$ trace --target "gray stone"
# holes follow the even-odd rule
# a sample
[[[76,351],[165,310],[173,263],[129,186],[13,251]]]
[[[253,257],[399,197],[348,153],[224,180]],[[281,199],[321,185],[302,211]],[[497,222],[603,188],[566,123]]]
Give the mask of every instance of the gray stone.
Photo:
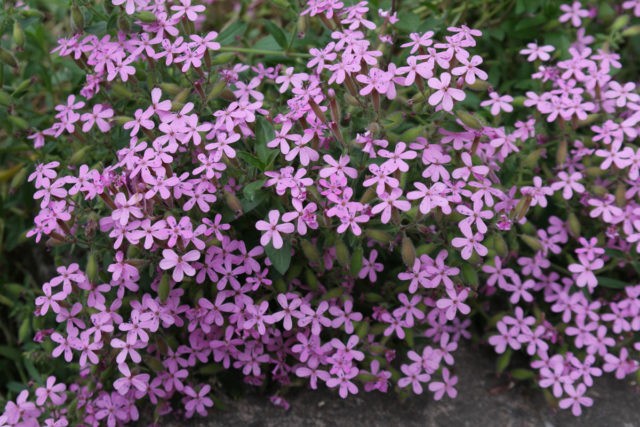
[[[495,375],[494,358],[470,346],[464,346],[456,352],[456,374],[459,378],[457,398],[434,401],[429,391],[401,402],[394,394],[362,393],[343,400],[333,391],[324,389],[318,391],[300,390],[286,397],[292,407],[287,412],[272,405],[266,396],[249,395],[238,400],[222,399],[227,409],[214,411],[208,419],[181,421],[163,420],[162,425],[175,427],[187,425],[197,427],[263,427],[297,427],[364,426],[368,427],[385,426],[443,426],[556,427],[566,426],[627,427],[640,426],[640,393],[637,385],[617,380],[609,375],[596,379],[596,384],[587,394],[594,399],[594,407],[584,409],[582,417],[574,417],[569,411],[559,410],[546,401],[540,391]]]

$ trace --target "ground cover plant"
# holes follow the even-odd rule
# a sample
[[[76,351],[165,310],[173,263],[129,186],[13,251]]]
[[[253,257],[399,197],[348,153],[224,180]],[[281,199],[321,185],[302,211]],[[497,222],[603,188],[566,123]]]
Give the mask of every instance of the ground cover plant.
[[[497,353],[497,371],[539,387],[552,403],[577,415],[594,404],[588,389],[605,373],[629,379],[638,374],[640,317],[640,207],[638,203],[640,96],[636,90],[640,2],[471,1],[467,2],[237,1],[72,1],[58,40],[47,50],[47,33],[64,5],[17,2],[5,4],[2,24],[13,31],[2,39],[2,103],[13,118],[4,120],[3,216],[17,224],[33,205],[34,219],[25,236],[47,249],[43,283],[8,286],[9,321],[24,324],[17,339],[7,326],[3,356],[20,374],[6,385],[7,401],[0,425],[116,425],[173,414],[187,418],[215,411],[216,396],[237,390],[242,383],[268,392],[274,404],[287,408],[286,392],[296,387],[328,387],[343,397],[373,391],[455,398],[459,387],[455,354],[461,339],[484,343]],[[21,258],[12,245],[9,256]]]

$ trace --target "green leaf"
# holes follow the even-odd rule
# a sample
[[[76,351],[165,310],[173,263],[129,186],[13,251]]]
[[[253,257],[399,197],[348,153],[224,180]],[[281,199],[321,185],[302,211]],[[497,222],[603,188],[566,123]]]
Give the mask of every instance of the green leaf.
[[[265,180],[259,180],[250,183],[244,186],[243,191],[243,193],[247,200],[252,201],[256,198],[256,194],[263,186],[265,182]]]
[[[270,244],[265,247],[265,251],[273,266],[279,273],[284,275],[289,268],[291,261],[291,247],[290,243],[285,241],[283,247],[279,249],[276,249]]]
[[[284,31],[278,26],[269,20],[265,20],[264,23],[266,29],[273,37],[277,43],[281,48],[286,49],[288,44],[286,35]]]
[[[16,348],[5,345],[1,345],[3,346],[0,346],[0,356],[4,357],[13,361],[19,363],[21,358],[21,354],[19,350]]]
[[[633,284],[629,282],[625,282],[620,280],[607,277],[597,276],[598,285],[601,286],[612,289],[622,289]]]
[[[535,376],[533,371],[526,369],[512,369],[510,373],[513,378],[519,380],[526,380],[534,378]]]
[[[220,33],[216,40],[218,42],[222,45],[227,45],[233,43],[236,37],[241,36],[245,32],[247,28],[247,24],[243,22],[237,21],[230,25]]]
[[[498,374],[499,374],[503,373],[508,366],[510,362],[512,354],[512,349],[508,348],[505,353],[500,356],[497,360],[496,365],[496,370]]]
[[[271,163],[272,154],[278,155],[275,150],[269,150],[266,144],[275,138],[275,132],[272,125],[264,117],[258,117],[256,129],[256,144],[255,151],[259,159],[263,162],[268,165]]]
[[[237,153],[237,157],[262,172],[265,170],[265,164],[259,159],[253,155],[247,152],[239,151]]]

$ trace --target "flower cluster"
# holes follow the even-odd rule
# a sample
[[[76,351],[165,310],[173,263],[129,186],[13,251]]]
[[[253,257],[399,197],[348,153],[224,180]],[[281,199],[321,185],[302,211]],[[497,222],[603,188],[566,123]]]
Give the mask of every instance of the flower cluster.
[[[503,96],[490,87],[482,56],[477,53],[481,31],[464,26],[405,34],[396,29],[397,10],[372,10],[365,0],[349,6],[338,1],[311,0],[299,14],[317,25],[318,44],[275,64],[246,61],[224,66],[234,48],[225,44],[226,36],[206,29],[206,7],[190,2],[113,0],[133,26],[115,37],[80,34],[59,41],[56,53],[74,58],[86,71],[86,84],[57,108],[52,125],[34,135],[37,146],[46,146],[48,138],[65,138],[83,147],[71,158],[39,163],[30,177],[40,209],[29,236],[50,246],[83,248],[82,259],[69,259],[42,288],[35,312],[58,326],[40,333],[51,356],[77,365],[77,375],[66,387],[50,377],[31,403],[26,390],[4,410],[0,425],[116,425],[138,420],[142,405],[153,405],[158,416],[178,411],[190,417],[212,408],[212,385],[201,374],[236,369],[247,384],[259,386],[270,380],[285,387],[303,379],[313,389],[325,384],[344,398],[365,391],[433,392],[434,398],[456,397],[455,353],[461,339],[471,337],[471,316],[490,318],[488,342],[503,358],[520,349],[531,357],[532,377],[577,415],[593,402],[585,393],[604,370],[622,378],[637,371],[640,288],[605,275],[615,269],[635,270],[634,252],[640,252],[640,205],[637,201],[638,152],[631,143],[638,135],[640,100],[634,83],[614,80],[613,71],[622,67],[619,56],[584,36],[564,54],[532,42],[521,53],[538,66],[533,76],[543,90]],[[592,14],[578,2],[563,7],[559,20],[582,28]],[[95,142],[99,140],[101,156],[83,164]],[[581,233],[579,217],[598,219],[598,223]],[[66,390],[77,396],[67,413]],[[287,406],[277,394],[273,403]]]

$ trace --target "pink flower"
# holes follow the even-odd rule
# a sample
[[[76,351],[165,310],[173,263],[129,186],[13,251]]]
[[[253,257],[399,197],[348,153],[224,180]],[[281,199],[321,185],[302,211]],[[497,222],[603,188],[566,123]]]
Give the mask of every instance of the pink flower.
[[[452,288],[447,288],[446,291],[449,298],[442,298],[436,301],[436,305],[439,309],[444,310],[447,319],[452,320],[455,318],[458,311],[465,315],[470,313],[470,307],[464,303],[469,293],[469,290],[465,288],[459,294]]]
[[[375,283],[377,279],[376,272],[381,272],[385,269],[382,263],[375,263],[378,254],[377,250],[373,249],[370,253],[368,259],[363,257],[362,263],[362,267],[358,275],[359,278],[363,279],[368,276],[369,282]]]
[[[478,255],[483,256],[487,255],[488,249],[480,243],[483,240],[484,236],[481,232],[474,234],[470,227],[460,227],[465,237],[457,237],[452,240],[451,244],[457,248],[461,248],[461,257],[466,260],[470,258],[475,250],[478,254]]]
[[[593,405],[593,399],[585,396],[587,388],[585,384],[578,384],[576,388],[571,384],[564,384],[564,390],[568,397],[560,400],[559,407],[563,409],[566,409],[570,407],[574,416],[580,416],[582,413],[582,406],[589,407]]]
[[[281,249],[284,243],[280,233],[289,234],[295,232],[295,226],[290,223],[278,224],[280,217],[279,211],[275,210],[271,210],[268,215],[269,222],[261,220],[256,223],[256,229],[263,232],[260,242],[262,246],[265,246],[271,242],[275,249]]]
[[[207,396],[212,388],[208,385],[203,385],[198,393],[192,388],[188,386],[184,388],[184,393],[187,397],[185,399],[186,418],[191,418],[194,414],[196,412],[203,417],[207,415],[207,410],[205,409],[214,405],[213,401]]]
[[[383,193],[380,197],[382,202],[374,206],[371,211],[372,214],[376,214],[381,213],[381,222],[384,224],[388,223],[391,219],[392,209],[395,208],[401,211],[407,211],[412,207],[409,201],[399,199],[402,195],[402,190],[398,188],[394,188],[390,193]]]
[[[575,1],[570,5],[564,4],[559,7],[564,13],[559,17],[559,21],[562,23],[570,21],[574,27],[580,27],[582,23],[582,18],[586,18],[590,16],[588,9],[582,9],[582,5],[579,1]]]
[[[52,376],[48,376],[45,386],[37,388],[35,392],[37,398],[35,403],[39,406],[43,406],[47,400],[50,400],[53,404],[57,406],[61,406],[66,400],[66,396],[65,392],[67,387],[64,383],[60,383],[56,384],[56,377]]]
[[[434,400],[441,400],[445,393],[451,398],[457,397],[457,390],[453,387],[458,383],[458,378],[450,374],[449,370],[443,367],[442,374],[443,381],[441,382],[434,381],[429,384],[429,390],[434,393]]]
[[[465,99],[465,94],[462,90],[450,87],[451,79],[451,75],[446,72],[441,74],[440,79],[434,77],[429,79],[428,82],[429,87],[436,90],[429,98],[428,101],[430,105],[435,106],[442,104],[443,110],[448,112],[452,111],[454,103],[453,100],[461,101]]]
[[[547,61],[551,58],[549,54],[555,50],[555,47],[548,45],[540,46],[535,43],[528,43],[527,48],[520,51],[520,54],[524,55],[528,55],[527,61],[532,62],[538,60],[543,61]]]
[[[200,252],[197,250],[191,250],[183,255],[179,255],[171,249],[164,249],[162,253],[163,257],[159,265],[161,269],[165,270],[174,269],[172,276],[173,280],[177,282],[181,282],[185,276],[194,276],[196,272],[195,268],[188,263],[196,261],[200,258]]]
[[[507,112],[512,112],[514,107],[509,103],[513,102],[513,97],[507,95],[501,96],[494,92],[490,92],[489,95],[491,99],[490,100],[486,100],[480,103],[480,106],[485,107],[491,107],[491,114],[495,116],[499,114],[501,110]]]

